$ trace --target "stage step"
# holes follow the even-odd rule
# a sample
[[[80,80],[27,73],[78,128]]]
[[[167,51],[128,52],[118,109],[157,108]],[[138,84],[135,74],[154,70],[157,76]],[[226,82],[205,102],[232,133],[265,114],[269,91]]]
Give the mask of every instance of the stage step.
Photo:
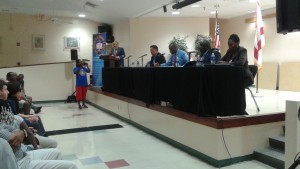
[[[255,151],[254,152],[254,156],[255,160],[259,161],[273,167],[277,169],[284,169],[284,151],[278,150],[279,149],[269,148],[271,147]]]
[[[269,140],[270,147],[272,147],[272,148],[280,150],[284,152],[285,150],[285,137],[283,136],[278,136],[276,137],[270,137]]]
[[[254,159],[261,162],[273,167],[277,169],[284,169],[284,164],[285,146],[285,126],[282,126],[283,131],[284,135],[282,136],[270,137],[269,139],[269,143],[270,147],[263,149],[255,151],[254,152]]]

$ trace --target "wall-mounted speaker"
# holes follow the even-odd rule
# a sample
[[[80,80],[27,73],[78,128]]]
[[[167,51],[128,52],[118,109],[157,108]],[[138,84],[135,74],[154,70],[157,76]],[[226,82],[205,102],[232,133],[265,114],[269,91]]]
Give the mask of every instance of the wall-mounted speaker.
[[[101,25],[103,26],[98,26],[98,33],[106,33],[106,41],[107,43],[111,43],[114,42],[114,38],[112,28],[110,25]]]
[[[71,52],[71,60],[78,60],[78,53],[76,49],[72,49],[70,50]]]
[[[300,1],[298,0],[276,0],[276,12],[277,28],[277,32],[279,33],[286,34],[290,32],[296,31],[300,31]]]

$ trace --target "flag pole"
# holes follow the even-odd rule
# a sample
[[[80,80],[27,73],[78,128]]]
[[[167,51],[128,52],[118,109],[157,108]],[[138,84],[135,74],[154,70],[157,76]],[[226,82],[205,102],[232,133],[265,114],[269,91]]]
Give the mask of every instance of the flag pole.
[[[263,95],[259,93],[258,87],[259,85],[258,79],[259,75],[259,71],[262,67],[262,49],[264,46],[265,42],[264,35],[262,18],[260,4],[260,0],[257,0],[256,5],[256,24],[255,28],[256,28],[255,32],[254,57],[254,64],[258,66],[258,70],[256,76],[256,92],[254,96],[257,97],[263,97]]]

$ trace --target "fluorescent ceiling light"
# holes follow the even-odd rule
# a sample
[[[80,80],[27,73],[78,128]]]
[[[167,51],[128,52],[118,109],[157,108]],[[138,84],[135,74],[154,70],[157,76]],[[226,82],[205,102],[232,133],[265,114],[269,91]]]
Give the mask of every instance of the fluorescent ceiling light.
[[[178,11],[173,11],[172,14],[175,15],[179,15],[181,13]]]
[[[256,0],[249,0],[249,3],[256,3],[258,1]]]
[[[210,14],[216,14],[216,11],[211,11]]]
[[[201,6],[197,4],[190,6],[193,8],[197,8]]]
[[[78,17],[79,17],[83,18],[87,16],[84,14],[79,14]]]

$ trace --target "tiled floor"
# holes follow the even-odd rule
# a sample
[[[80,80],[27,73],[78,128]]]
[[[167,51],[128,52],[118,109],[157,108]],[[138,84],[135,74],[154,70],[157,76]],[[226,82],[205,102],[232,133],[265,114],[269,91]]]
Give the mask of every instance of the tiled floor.
[[[110,129],[68,134],[51,136],[53,138],[57,140],[64,159],[75,161],[79,169],[112,169],[116,168],[127,169],[210,169],[215,168],[198,159],[183,152],[139,130],[134,127],[99,110],[91,106],[88,109],[78,110],[76,103],[67,104],[59,103],[51,104],[43,104],[41,116],[43,120],[46,130],[57,130],[91,126],[95,126],[113,124],[120,124],[124,128]],[[261,113],[268,113],[285,111],[285,99],[299,99],[299,93],[282,92],[265,90],[259,90],[265,96],[257,99],[258,103],[261,109]],[[249,161],[225,167],[223,169],[269,169],[270,167],[256,161]],[[251,99],[249,92],[247,92],[247,110],[249,114],[256,114],[254,103]]]

